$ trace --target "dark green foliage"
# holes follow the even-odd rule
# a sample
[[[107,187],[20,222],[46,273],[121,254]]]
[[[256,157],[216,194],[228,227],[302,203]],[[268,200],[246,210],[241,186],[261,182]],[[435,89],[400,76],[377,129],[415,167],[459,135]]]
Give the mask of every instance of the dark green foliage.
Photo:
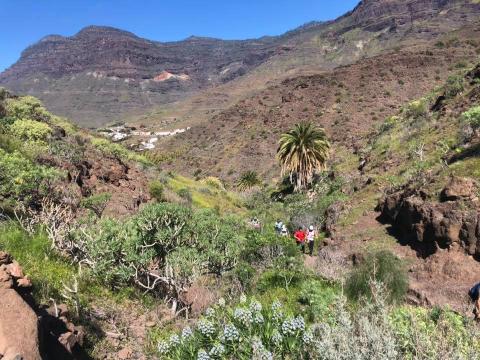
[[[54,169],[34,163],[17,152],[9,153],[0,148],[0,199],[14,201],[23,200],[32,201],[49,194],[54,181],[59,178],[60,173]]]
[[[242,191],[244,191],[254,187],[261,184],[261,182],[257,172],[253,171],[245,171],[241,176],[237,183],[237,187]]]
[[[109,193],[103,193],[99,194],[96,194],[84,199],[81,201],[81,205],[87,209],[93,211],[98,218],[101,218],[104,211],[107,205],[111,198],[111,194]]]
[[[153,181],[149,184],[149,190],[150,196],[158,202],[160,202],[164,201],[164,188],[163,184],[160,181],[157,180]]]
[[[452,98],[463,91],[464,89],[464,80],[463,76],[457,75],[453,75],[448,77],[445,87],[445,96],[448,98]]]
[[[349,298],[353,300],[358,300],[363,297],[370,298],[372,295],[370,282],[374,280],[383,283],[386,289],[388,300],[393,303],[398,303],[402,302],[408,288],[408,280],[405,268],[400,259],[388,251],[379,251],[368,255],[363,262],[358,267],[353,270],[348,279],[346,285],[346,292]]]
[[[83,231],[74,234],[73,241],[81,247],[82,259],[91,265],[93,273],[106,284],[113,286],[120,286],[130,282],[145,285],[151,277],[152,266],[157,267],[156,274],[163,276],[164,280],[159,285],[169,284],[175,288],[175,292],[187,285],[197,276],[205,272],[220,274],[233,268],[238,260],[239,250],[243,243],[241,222],[233,217],[220,218],[212,210],[194,211],[187,207],[165,203],[157,203],[145,207],[136,215],[127,221],[123,222],[107,219],[86,226]]]
[[[183,188],[179,190],[178,190],[177,194],[189,204],[193,203],[192,202],[192,196],[191,191],[187,188]]]

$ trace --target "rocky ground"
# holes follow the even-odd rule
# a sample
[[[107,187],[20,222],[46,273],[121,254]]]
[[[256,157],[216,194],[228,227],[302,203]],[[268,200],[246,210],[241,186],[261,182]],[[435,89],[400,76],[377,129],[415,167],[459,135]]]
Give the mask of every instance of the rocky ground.
[[[84,359],[81,348],[85,334],[84,328],[75,325],[69,321],[69,313],[67,305],[54,303],[49,307],[42,307],[35,303],[31,294],[32,285],[28,277],[24,276],[22,268],[10,255],[4,252],[0,252],[0,360],[15,360],[22,359],[29,360],[52,359]]]

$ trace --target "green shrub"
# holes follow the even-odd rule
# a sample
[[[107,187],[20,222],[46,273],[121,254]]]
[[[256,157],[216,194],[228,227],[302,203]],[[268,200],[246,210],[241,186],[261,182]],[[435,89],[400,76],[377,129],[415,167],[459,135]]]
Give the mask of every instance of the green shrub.
[[[189,204],[193,203],[192,202],[192,195],[191,191],[187,188],[182,188],[177,191],[177,193],[178,195]]]
[[[400,307],[392,311],[390,315],[390,320],[397,340],[399,352],[403,359],[474,359],[480,358],[480,348],[479,333],[478,329],[472,321],[459,314],[447,309],[435,308],[430,310],[419,307]]]
[[[164,197],[164,188],[163,184],[160,181],[157,180],[153,181],[149,184],[149,190],[150,196],[158,202],[162,202],[165,200]]]
[[[247,171],[242,174],[237,182],[237,187],[242,191],[247,190],[261,184],[261,181],[256,171]]]
[[[475,106],[470,109],[462,114],[462,120],[467,124],[473,128],[475,130],[480,128],[480,106]]]
[[[43,106],[41,102],[37,99],[31,96],[23,96],[25,97],[5,99],[5,105],[7,112],[7,116],[13,117],[16,120],[25,120],[48,121],[51,116]]]
[[[14,201],[19,200],[32,200],[46,195],[50,192],[53,182],[60,177],[61,173],[55,169],[40,165],[34,163],[16,151],[9,153],[0,148],[0,198],[6,199]]]
[[[221,190],[225,190],[225,188],[222,182],[219,178],[211,176],[209,177],[207,177],[201,180],[201,183],[211,187],[215,189]]]
[[[391,129],[394,128],[400,119],[398,116],[389,116],[380,127],[379,131],[382,133],[386,132]]]
[[[168,292],[172,296],[177,296],[202,272],[221,274],[235,267],[243,243],[242,224],[237,218],[231,217],[220,218],[212,210],[194,211],[182,206],[164,203],[146,205],[139,213],[124,222],[108,219],[86,224],[82,230],[72,234],[73,243],[78,245],[81,255],[79,259],[91,265],[92,272],[106,284],[116,287],[132,283],[149,287],[155,280],[157,276],[161,276],[149,290]],[[155,273],[151,272],[152,266],[156,267]]]
[[[448,98],[452,98],[463,91],[464,89],[464,79],[462,76],[458,75],[453,75],[448,77],[445,87],[445,96]]]
[[[423,100],[414,100],[413,102],[412,100],[404,110],[406,116],[413,119],[418,119],[427,115],[427,105],[425,101]]]
[[[325,322],[330,317],[332,317],[331,307],[335,302],[339,294],[338,289],[325,281],[313,278],[308,278],[301,285],[299,301],[301,304],[305,305],[305,315],[310,322],[318,321]]]
[[[106,155],[112,156],[125,161],[136,161],[142,164],[146,165],[150,165],[152,162],[145,157],[128,150],[120,144],[111,142],[112,141],[105,139],[92,137],[91,140],[92,145],[100,151]]]
[[[51,134],[52,130],[48,124],[37,121],[31,120],[25,119],[27,120],[16,120],[9,128],[12,135],[19,139],[23,141],[39,143],[39,144],[46,145],[48,139]]]
[[[363,297],[371,298],[372,294],[371,289],[371,281],[375,280],[385,285],[387,297],[390,302],[402,302],[408,288],[408,280],[406,271],[400,259],[388,251],[380,251],[372,254],[368,254],[363,262],[356,268],[352,272],[346,282],[346,292],[349,298],[354,300],[358,300]]]
[[[104,211],[107,205],[111,198],[111,194],[109,193],[102,193],[98,194],[92,195],[87,198],[83,199],[81,202],[81,206],[92,211],[93,211],[98,218],[101,218]]]

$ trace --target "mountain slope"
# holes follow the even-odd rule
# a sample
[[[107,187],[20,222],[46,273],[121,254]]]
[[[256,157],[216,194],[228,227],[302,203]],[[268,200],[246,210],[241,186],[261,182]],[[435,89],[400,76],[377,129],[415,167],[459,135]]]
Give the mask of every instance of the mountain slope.
[[[434,43],[409,47],[399,51],[390,52],[321,74],[296,77],[268,87],[220,112],[209,120],[199,123],[189,131],[159,143],[159,152],[174,153],[176,157],[166,165],[176,170],[193,172],[198,168],[209,174],[233,180],[246,170],[254,170],[266,178],[276,177],[280,173],[275,163],[276,144],[281,133],[300,121],[308,120],[324,127],[337,148],[346,147],[351,151],[359,148],[368,140],[369,134],[389,116],[395,114],[403,104],[432,90],[453,74],[477,60],[480,46],[475,40],[480,34],[479,27],[470,27],[443,38],[437,38],[444,44],[453,38],[457,39],[443,47]]]
[[[312,23],[280,36],[240,41],[230,41],[193,37],[178,42],[160,43],[139,38],[131,33],[106,27],[88,27],[72,37],[48,36],[24,51],[19,61],[0,75],[0,84],[14,91],[31,94],[43,100],[50,109],[62,115],[68,116],[81,125],[96,126],[121,119],[128,115],[144,113],[146,109],[183,99],[204,89],[252,74],[259,86],[288,73],[307,68],[331,69],[339,65],[352,63],[366,56],[371,56],[404,43],[433,38],[439,34],[457,28],[478,18],[480,3],[470,0],[370,0],[361,2],[353,11],[334,21],[323,23]]]

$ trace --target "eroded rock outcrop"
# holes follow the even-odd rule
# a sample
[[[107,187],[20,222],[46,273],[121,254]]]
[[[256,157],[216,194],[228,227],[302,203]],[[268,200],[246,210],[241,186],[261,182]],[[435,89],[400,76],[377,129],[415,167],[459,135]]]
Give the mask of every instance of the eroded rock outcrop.
[[[428,255],[435,252],[439,248],[459,247],[469,254],[480,258],[480,208],[477,196],[477,186],[474,180],[454,177],[447,186],[443,189],[441,197],[442,202],[428,200],[428,195],[421,190],[408,188],[385,197],[380,203],[378,208],[384,221],[392,224],[395,229],[404,235],[410,236],[410,245],[423,244],[423,255]]]
[[[4,252],[0,252],[0,358],[3,360],[15,360],[19,359],[30,360],[40,360],[39,341],[40,328],[38,318],[34,311],[30,306],[22,297],[19,289],[26,289],[31,287],[31,283],[29,279],[23,275],[22,269],[18,263],[12,259],[10,255]]]
[[[68,318],[68,309],[66,305],[53,305],[48,308],[44,307],[37,307],[31,295],[32,284],[29,278],[24,275],[22,267],[7,253],[0,251],[0,360],[30,360],[53,359],[67,359],[76,358],[72,355],[77,349],[77,345],[82,345],[85,333],[84,329],[80,326],[75,326]]]

